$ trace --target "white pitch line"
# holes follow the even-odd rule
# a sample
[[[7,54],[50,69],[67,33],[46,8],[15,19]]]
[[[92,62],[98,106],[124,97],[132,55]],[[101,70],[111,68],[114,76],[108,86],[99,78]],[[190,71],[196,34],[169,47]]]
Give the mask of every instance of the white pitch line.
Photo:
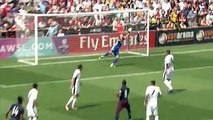
[[[65,61],[51,62],[41,63],[36,66],[39,66],[53,65],[60,64],[74,63],[85,62],[92,62],[100,60],[98,59],[86,59],[82,60],[73,60]],[[206,52],[213,51],[213,49],[201,49],[199,50],[195,50],[185,51],[177,52],[173,52],[173,54],[187,54],[191,53]],[[11,68],[26,67],[32,67],[32,65],[13,65],[11,66],[4,66],[0,67],[0,69],[7,68]],[[125,57],[120,57],[121,59],[130,58],[135,58],[140,57],[142,56],[123,56]],[[149,56],[160,56],[165,55],[165,53],[161,53],[159,54],[154,54]],[[104,60],[109,60],[113,58],[111,58],[104,58]]]
[[[162,73],[162,71],[152,71],[150,72],[137,73],[123,74],[116,75],[100,76],[95,77],[83,78],[81,79],[82,81],[95,80],[110,78],[128,77],[135,76],[145,75],[156,74]],[[187,68],[186,68],[174,70],[177,71],[183,71],[198,70],[203,69],[212,68],[213,66],[205,66],[201,67]],[[10,85],[0,85],[1,88],[9,88],[20,87],[32,85],[34,83],[28,83],[24,84]],[[62,83],[63,83],[68,81],[68,79],[66,80],[50,81],[42,82],[38,82],[39,85],[49,84]]]
[[[56,59],[71,58],[83,57],[98,56],[103,54],[101,53],[97,53],[99,54],[85,55],[71,56],[60,56],[50,57],[38,58],[41,60],[49,60]],[[213,49],[199,49],[201,50],[196,50],[184,51],[188,53],[205,52],[208,51],[213,51]],[[152,55],[152,54],[149,56],[161,55],[165,55],[165,53],[161,53],[163,54],[156,54]],[[175,52],[173,53],[181,54],[184,52]],[[123,53],[127,53],[125,52],[121,52],[121,54]]]

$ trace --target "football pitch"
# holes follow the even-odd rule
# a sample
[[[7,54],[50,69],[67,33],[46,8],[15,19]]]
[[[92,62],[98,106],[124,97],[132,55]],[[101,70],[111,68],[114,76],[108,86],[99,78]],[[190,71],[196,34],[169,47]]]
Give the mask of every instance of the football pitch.
[[[21,95],[25,97],[24,105],[26,105],[26,96],[33,82],[37,82],[39,86],[38,104],[39,108],[39,120],[113,120],[115,111],[118,101],[116,94],[121,85],[122,79],[126,79],[131,90],[129,97],[132,113],[132,120],[145,120],[145,109],[143,105],[144,96],[146,87],[150,84],[150,80],[156,80],[162,91],[162,97],[159,98],[159,116],[160,120],[213,120],[213,46],[212,42],[207,44],[200,44],[157,48],[150,50],[150,57],[143,57],[135,55],[126,54],[122,54],[118,62],[118,66],[115,68],[109,68],[109,66],[114,57],[109,57],[105,59],[97,60],[98,56],[67,57],[61,58],[41,58],[38,66],[30,66],[17,63],[16,60],[5,60],[0,62],[0,120],[4,119],[4,115],[11,104],[15,102],[18,95]],[[75,111],[71,111],[67,112],[64,107],[71,94],[68,82],[72,75],[74,70],[78,64],[83,64],[84,67],[81,76],[82,84],[79,98],[77,104],[79,109]],[[163,62],[165,55],[165,50],[171,50],[175,60],[175,71],[173,81],[174,93],[168,95],[162,80]],[[126,110],[122,110],[120,117],[120,120],[127,120],[127,115]]]

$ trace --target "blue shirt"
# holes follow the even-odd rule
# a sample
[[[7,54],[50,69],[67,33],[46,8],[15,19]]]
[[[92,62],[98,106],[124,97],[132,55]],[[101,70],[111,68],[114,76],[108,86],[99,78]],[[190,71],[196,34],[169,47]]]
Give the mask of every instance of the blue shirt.
[[[118,41],[117,42],[112,48],[113,51],[119,51],[121,47],[123,44],[124,39],[122,39]]]
[[[120,96],[119,99],[120,101],[124,100],[128,100],[128,97],[130,90],[128,87],[124,86],[122,86],[119,92],[120,92]]]
[[[12,104],[10,108],[11,113],[11,117],[10,120],[20,120],[21,115],[24,114],[24,109],[22,105],[20,104]]]

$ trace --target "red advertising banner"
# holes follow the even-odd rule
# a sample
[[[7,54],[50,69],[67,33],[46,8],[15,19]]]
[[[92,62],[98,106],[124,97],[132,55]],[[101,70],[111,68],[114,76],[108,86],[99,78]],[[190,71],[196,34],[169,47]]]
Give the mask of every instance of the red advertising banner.
[[[117,33],[112,33],[108,34],[102,33],[100,34],[94,34],[78,35],[70,36],[69,38],[70,40],[69,45],[69,53],[84,53],[88,52],[93,53],[101,52],[105,51],[110,50],[119,38],[119,34]],[[130,37],[129,43],[127,42],[129,41],[125,41],[123,46],[121,49],[121,51],[126,51],[129,44],[129,48],[130,47],[133,47],[138,45],[137,40],[137,32],[131,32]],[[155,46],[155,31],[150,31],[149,36],[149,43],[150,48],[156,47]],[[145,38],[147,38],[146,33],[144,32],[139,32],[141,41],[144,41]]]

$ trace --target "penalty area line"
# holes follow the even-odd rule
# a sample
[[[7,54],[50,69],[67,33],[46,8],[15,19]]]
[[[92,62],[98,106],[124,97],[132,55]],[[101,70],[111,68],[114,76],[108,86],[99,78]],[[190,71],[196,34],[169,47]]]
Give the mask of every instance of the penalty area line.
[[[162,73],[162,71],[153,71],[149,72],[136,73],[124,74],[114,75],[102,76],[92,77],[84,78],[80,79],[83,81],[96,80],[110,78],[128,77],[135,76],[156,74]],[[202,67],[186,68],[179,69],[175,70],[175,72],[180,71],[187,71],[196,70],[205,69],[212,68],[213,66],[202,66]],[[20,87],[29,86],[33,84],[34,83],[27,83],[25,84],[8,85],[0,85],[1,88],[11,88]],[[48,81],[43,82],[39,82],[37,83],[41,85],[50,84],[63,83],[68,81],[70,79],[66,79],[66,80]]]

